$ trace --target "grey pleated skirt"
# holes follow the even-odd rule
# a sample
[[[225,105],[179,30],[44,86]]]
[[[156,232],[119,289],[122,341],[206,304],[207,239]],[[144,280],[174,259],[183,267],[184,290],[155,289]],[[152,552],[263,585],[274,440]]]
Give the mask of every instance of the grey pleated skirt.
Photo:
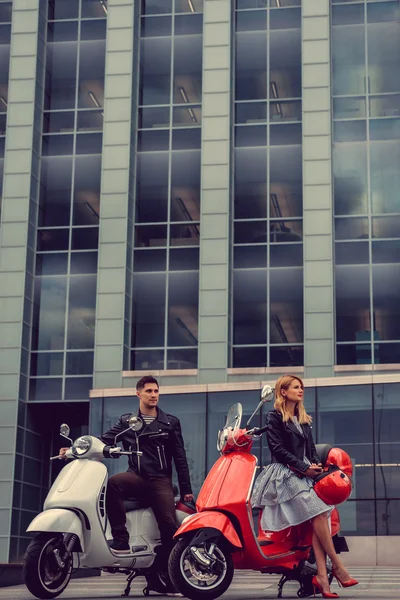
[[[312,479],[307,477],[300,478],[289,468],[279,463],[273,463],[264,468],[256,480],[251,499],[252,508],[262,508],[261,526],[264,531],[280,531],[288,527],[297,525],[325,512],[331,513],[334,507],[326,504],[318,497],[313,488]]]

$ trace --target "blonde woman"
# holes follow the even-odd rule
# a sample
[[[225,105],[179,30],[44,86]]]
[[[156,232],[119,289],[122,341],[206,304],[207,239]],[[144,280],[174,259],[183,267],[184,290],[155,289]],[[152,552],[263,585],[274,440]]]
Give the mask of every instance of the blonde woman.
[[[331,536],[328,519],[333,507],[326,504],[318,497],[313,488],[313,479],[323,470],[314,444],[311,428],[312,419],[306,412],[303,401],[304,387],[302,380],[295,375],[284,375],[276,382],[274,409],[267,414],[267,440],[271,455],[271,464],[265,468],[256,480],[251,501],[252,506],[264,509],[262,515],[261,525],[264,531],[278,531],[307,521],[311,522],[313,529],[313,544],[318,574],[313,579],[314,590],[322,594],[324,598],[338,598],[337,594],[331,593],[326,568],[326,554],[331,560],[334,575],[342,587],[349,587],[358,584],[356,580],[351,578],[335,551]]]

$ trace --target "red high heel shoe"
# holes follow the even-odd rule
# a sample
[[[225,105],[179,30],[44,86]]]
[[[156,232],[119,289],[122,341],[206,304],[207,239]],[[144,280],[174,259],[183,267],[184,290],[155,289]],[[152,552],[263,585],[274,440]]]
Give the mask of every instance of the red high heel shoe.
[[[312,583],[314,590],[314,596],[315,598],[316,591],[322,594],[323,598],[339,598],[338,594],[330,592],[323,592],[323,591],[322,587],[317,578],[315,575],[312,579]]]
[[[337,581],[339,586],[346,588],[354,586],[358,584],[359,583],[356,579],[352,578],[351,578],[346,581],[342,581],[336,574],[334,569],[332,569],[333,574]]]

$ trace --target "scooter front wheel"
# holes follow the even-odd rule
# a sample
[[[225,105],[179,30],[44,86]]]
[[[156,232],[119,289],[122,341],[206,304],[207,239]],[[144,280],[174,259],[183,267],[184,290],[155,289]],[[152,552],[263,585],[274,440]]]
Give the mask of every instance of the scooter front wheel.
[[[174,587],[181,593],[192,600],[213,600],[224,594],[231,584],[234,572],[234,568],[231,553],[228,548],[214,544],[206,543],[196,548],[195,553],[191,544],[191,538],[187,537],[177,542],[170,555],[169,562],[169,574]]]
[[[53,599],[60,595],[65,589],[70,581],[73,563],[72,554],[65,555],[65,548],[62,535],[58,534],[41,534],[33,540],[29,544],[24,557],[23,574],[26,586],[31,593],[38,598],[43,599]]]

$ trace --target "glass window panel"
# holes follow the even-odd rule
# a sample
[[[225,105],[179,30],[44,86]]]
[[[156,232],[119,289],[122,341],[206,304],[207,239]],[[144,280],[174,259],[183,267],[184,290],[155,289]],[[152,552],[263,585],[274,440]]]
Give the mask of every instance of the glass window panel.
[[[135,247],[143,247],[166,246],[167,244],[167,225],[151,225],[149,226],[137,226],[135,229]]]
[[[196,246],[200,244],[200,223],[188,223],[184,225],[170,225],[170,246],[190,246],[194,245]]]
[[[301,121],[302,117],[302,105],[301,101],[284,101],[280,102],[270,101],[270,121]],[[278,131],[276,127],[274,131]]]
[[[44,113],[43,126],[43,133],[58,133],[73,132],[74,128],[74,112],[48,112]]]
[[[66,304],[66,299],[67,279],[64,277],[53,277],[51,278],[37,278],[35,285],[34,312],[34,320],[32,336],[32,350],[58,350],[64,348],[64,328]]]
[[[203,29],[203,18],[201,14],[196,15],[190,14],[192,15],[179,15],[175,17],[174,30],[174,35],[192,35],[201,34]]]
[[[285,147],[270,147],[270,217],[289,217],[302,216],[303,209],[302,204],[302,151],[300,146],[289,146]],[[286,168],[290,163],[290,169]]]
[[[134,258],[135,272],[141,272],[164,271],[166,270],[166,250],[136,250],[134,254]]]
[[[339,95],[364,94],[366,90],[365,71],[365,30],[364,25],[353,25],[346,27],[337,26],[332,28],[332,43],[333,95]]]
[[[98,256],[97,252],[71,252],[71,259],[70,270],[71,274],[93,274],[97,273],[97,268]]]
[[[75,160],[74,202],[73,207],[73,225],[88,225],[97,226],[99,222],[100,204],[101,161],[101,156],[77,156]],[[97,249],[97,243],[92,247]],[[80,249],[86,246],[78,248]]]
[[[189,103],[200,103],[202,99],[202,36],[182,36],[174,38],[174,84],[173,101],[176,104]]]
[[[295,242],[302,241],[303,233],[303,228],[302,221],[284,221],[282,220],[278,221],[270,221],[270,243],[278,243]]]
[[[36,275],[45,275],[66,274],[68,265],[68,253],[58,253],[56,254],[37,254],[36,259]]]
[[[392,215],[388,217],[377,217],[372,219],[372,231],[373,233],[372,237],[377,238],[400,238],[400,216]]]
[[[0,45],[2,46],[10,44],[11,38],[11,25],[4,25],[0,24]],[[5,57],[9,58],[9,48],[3,48],[3,53],[2,51],[3,57],[3,61]],[[8,72],[8,59],[7,61],[7,74]],[[7,78],[8,80],[8,75]],[[1,111],[1,106],[0,109]]]
[[[241,32],[236,35],[236,51],[235,58],[236,62],[235,81],[235,96],[236,100],[248,100],[265,99],[267,96],[267,84],[266,80],[267,64],[267,38],[266,33],[260,32]]]
[[[40,193],[39,226],[55,226],[70,225],[70,219],[72,182],[72,158],[62,157],[43,157],[41,161],[41,180]],[[68,248],[68,241],[66,246]]]
[[[270,33],[270,78],[269,82],[270,92],[270,98],[300,98],[302,94],[301,81],[301,36],[300,29],[293,30],[272,31]]]
[[[399,4],[397,0],[391,0],[393,1],[379,2],[372,2],[367,5],[367,22],[370,23],[391,22],[400,21],[400,8]]]
[[[400,94],[389,94],[391,95],[374,96],[370,96],[369,101],[369,105],[370,117],[393,117],[400,116]]]
[[[263,367],[267,367],[267,350],[266,345],[262,347],[233,347],[233,368],[240,368]]]
[[[164,151],[169,150],[169,143],[170,134],[169,130],[156,130],[154,131],[139,131],[138,138],[138,151],[146,152],[147,151]]]
[[[93,372],[94,352],[67,352],[66,373],[68,375],[75,375],[92,374]]]
[[[303,266],[303,248],[301,244],[297,244],[287,245],[283,244],[281,245],[271,245],[270,250],[270,267],[282,267],[299,266]]]
[[[190,126],[195,127],[199,127],[201,123],[202,114],[200,106],[191,106],[186,108],[180,107],[174,107],[173,112],[173,127],[186,127]]]
[[[46,78],[45,95],[45,109],[49,110],[74,108],[75,104],[76,82],[77,58],[77,42],[59,42],[55,44],[47,44]]]
[[[235,123],[242,124],[263,123],[267,121],[267,102],[247,102],[243,103],[235,103]]]
[[[155,14],[172,13],[172,0],[142,0],[142,14]]]
[[[267,246],[265,245],[263,246],[258,245],[254,246],[240,246],[234,248],[234,269],[253,268],[262,268],[267,266]]]
[[[254,11],[242,12],[236,12],[236,31],[240,32],[243,31],[263,31],[267,29],[267,12],[263,10],[252,10]]]
[[[60,352],[56,352],[48,353],[44,352],[42,353],[32,353],[31,355],[30,372],[31,376],[49,376],[62,375],[63,373],[64,354]]]
[[[199,277],[197,272],[189,273],[173,273],[169,274],[168,298],[168,346],[197,346],[198,340],[198,308],[199,286]]]
[[[266,218],[267,214],[267,153],[265,148],[260,149],[239,149],[235,151],[235,194],[234,198],[235,218],[239,219],[246,218]]]
[[[90,275],[80,276],[74,275],[69,278],[68,334],[67,343],[67,347],[72,349],[94,348],[95,311],[96,295],[96,285],[97,279],[95,275]]]
[[[98,227],[94,228],[89,228],[72,228],[72,241],[71,246],[72,250],[83,250],[98,249]]]
[[[398,383],[390,384],[374,384],[375,420],[376,473],[376,491],[377,497],[400,497],[400,480],[398,476],[399,471],[400,441],[400,409],[398,401],[400,387]],[[380,349],[387,348],[392,351],[393,344],[381,344]],[[393,511],[387,511],[390,515]]]
[[[356,385],[358,386],[324,387],[317,388],[318,416],[318,441],[340,448],[348,453],[353,463],[353,475],[352,479],[353,487],[352,498],[374,498],[373,447],[372,441],[373,435],[372,386],[368,385]]]
[[[366,144],[336,144],[333,149],[333,165],[334,187],[335,215],[366,214],[368,211],[367,176],[367,159]]]
[[[175,218],[175,209],[184,217],[185,206],[187,212],[194,219],[198,213],[200,204],[200,188],[201,156],[200,151],[188,151],[182,152],[174,151],[172,155],[171,180],[171,196],[174,200],[171,209],[174,211],[170,218]],[[186,220],[190,220],[187,214],[186,215]],[[181,216],[176,220],[183,220]],[[181,198],[182,202],[177,199]]]
[[[172,31],[172,17],[168,16],[164,17],[156,17],[151,16],[147,17],[143,17],[141,20],[141,37],[153,37],[170,36]]]
[[[48,24],[47,39],[48,43],[52,42],[73,41],[78,39],[78,21],[68,21],[66,22],[51,22]]]
[[[279,11],[270,11],[270,30],[279,29],[292,29],[301,27],[301,13],[300,9],[289,9],[291,10]]]
[[[80,36],[81,40],[106,40],[106,20],[96,20],[94,21],[81,21],[81,31]],[[101,0],[96,0],[98,5]]]
[[[274,344],[301,343],[303,342],[303,273],[302,269],[275,269],[270,272],[270,343]]]
[[[334,6],[332,9],[332,25],[339,25],[359,24],[364,23],[364,4],[355,4],[354,5]]]
[[[171,92],[170,88],[171,72],[171,40],[166,38],[148,39],[141,39],[141,68],[140,97],[139,101],[141,105],[150,105],[169,104]]]
[[[337,344],[337,365],[354,365],[363,364],[372,365],[372,349],[371,344],[358,343],[360,344]]]
[[[78,79],[79,91],[78,104],[79,108],[99,108],[104,106],[104,84],[105,62],[105,41],[80,41],[80,48],[79,71],[79,81]]]
[[[172,150],[195,149],[201,149],[201,131],[200,127],[195,129],[178,129],[173,131],[172,136]]]
[[[377,535],[384,536],[392,535],[392,536],[400,534],[400,521],[399,517],[400,507],[400,500],[393,499],[381,500],[376,502],[377,518]],[[397,466],[390,468],[385,468],[386,477],[390,478],[398,478],[398,473],[399,467],[397,463]],[[385,480],[381,485],[385,486],[386,482],[386,478]],[[399,453],[399,448],[397,447],[397,453]],[[377,488],[380,486],[377,482]]]
[[[399,198],[398,191],[400,188],[400,171],[399,167],[400,161],[400,139],[399,141],[381,142],[370,143],[370,162],[372,206],[372,212],[376,214],[383,213],[399,213]]]
[[[367,264],[369,261],[369,246],[368,242],[337,242],[335,245],[335,264],[340,265],[344,265]]]
[[[2,2],[4,3],[0,3],[0,23],[4,23],[11,22],[12,10],[12,2]]]
[[[49,11],[48,18],[49,20],[70,19],[78,18],[79,4],[79,0],[49,0]]]
[[[5,138],[1,138],[0,141],[0,158],[3,159],[4,159],[5,151]]]
[[[304,363],[304,350],[303,346],[274,346],[270,348],[270,367],[302,366]]]
[[[400,241],[378,241],[380,242],[372,241],[372,262],[376,264],[395,263],[400,263]]]
[[[194,270],[199,270],[199,249],[197,248],[177,249],[171,248],[169,255],[169,271]]]
[[[50,379],[30,379],[29,390],[29,401],[60,401],[62,398],[62,378],[52,378]]]
[[[373,93],[392,92],[400,92],[400,73],[398,67],[400,60],[400,37],[398,33],[398,22],[389,22],[387,23],[379,23],[367,26],[368,34],[368,52],[369,74],[369,91]]]
[[[82,0],[81,14],[82,18],[103,18],[103,19],[107,16],[108,12],[107,3],[108,5],[108,0]]]
[[[167,353],[167,369],[175,370],[192,369],[197,369],[198,363],[197,359],[198,353],[197,349],[188,348],[186,349],[169,349]]]
[[[333,115],[334,119],[343,119],[366,118],[366,102],[365,98],[355,97],[350,98],[333,98]]]
[[[277,125],[270,124],[270,145],[298,145],[302,143],[302,128],[301,124],[275,124]]]
[[[177,186],[172,188],[171,193],[171,208],[170,221],[200,221],[200,191],[198,187],[181,187]]]
[[[269,0],[269,6],[272,8],[285,8],[290,7],[301,6],[301,0]]]
[[[233,343],[242,345],[247,344],[265,344],[267,340],[267,273],[265,269],[257,270],[234,270],[233,316]],[[255,363],[250,366],[263,366],[258,363]]]
[[[383,140],[393,140],[395,139],[400,140],[400,118],[396,119],[391,119],[369,120],[370,128],[370,141]]]
[[[166,278],[165,274],[142,274],[134,273],[133,278],[133,297],[132,304],[133,308],[132,317],[132,347],[145,347],[164,346],[165,322],[165,307],[166,285]],[[155,368],[154,364],[152,361],[148,368]],[[163,368],[159,363],[156,368]]]
[[[351,500],[338,506],[338,510],[340,515],[341,525],[341,535],[350,536],[372,536],[376,535],[375,526],[375,502],[366,500]]]
[[[375,354],[375,364],[400,364],[400,343],[380,343],[375,342],[374,346]]]
[[[68,155],[73,155],[73,135],[44,135],[42,145],[42,155],[45,156]]]
[[[251,221],[249,222],[234,222],[234,244],[263,243],[267,242],[267,221]]]
[[[399,303],[400,283],[400,264],[380,264],[373,267],[372,273],[373,277],[373,297],[375,326],[376,332],[375,340],[400,340],[400,307]]]
[[[138,154],[137,161],[137,179],[136,202],[136,222],[141,223],[166,221],[168,217],[168,191],[169,155],[165,153],[160,153],[156,154]]]
[[[337,266],[335,270],[336,276],[336,321],[337,331],[336,336],[338,341],[353,341],[364,342],[371,339],[370,291],[369,267],[365,266],[350,267],[346,266]]]
[[[139,129],[144,128],[160,128],[169,127],[170,119],[170,107],[158,107],[156,108],[141,108],[139,111]]]
[[[242,9],[261,8],[266,8],[268,5],[268,0],[236,0],[236,9],[238,10]]]
[[[65,400],[87,400],[89,397],[89,392],[92,387],[92,378],[66,378],[65,385]]]
[[[365,141],[367,137],[366,130],[366,121],[359,120],[355,121],[349,121],[347,120],[342,122],[338,121],[334,121],[333,126],[333,142],[340,142]]]
[[[174,3],[176,13],[198,13],[203,11],[203,0],[175,0],[175,5]]]
[[[69,242],[69,229],[42,229],[38,230],[37,245],[37,251],[48,252],[62,250],[68,250]]]
[[[7,118],[6,114],[0,114],[0,136],[5,136],[6,130],[6,124]]]
[[[78,131],[101,131],[103,128],[103,114],[101,110],[87,110],[83,111],[78,111],[78,118],[77,127]]]
[[[153,369],[164,369],[164,350],[147,350],[143,351],[135,351],[131,353],[131,370],[143,370],[147,371]]]
[[[369,239],[369,224],[367,218],[335,218],[335,240]]]
[[[262,126],[260,125],[252,126],[235,126],[235,147],[248,147],[267,146],[267,129],[266,125]]]

